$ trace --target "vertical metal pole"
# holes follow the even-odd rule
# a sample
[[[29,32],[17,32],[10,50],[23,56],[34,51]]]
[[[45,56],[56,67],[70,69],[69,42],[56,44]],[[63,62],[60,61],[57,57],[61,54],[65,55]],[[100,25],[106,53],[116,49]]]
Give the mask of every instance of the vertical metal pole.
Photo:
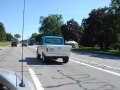
[[[22,73],[21,72],[22,76],[21,83],[18,85],[21,87],[25,87],[25,85],[23,81],[23,44],[22,47],[22,60],[21,65],[22,63],[21,67]],[[23,14],[23,22],[22,35],[22,41],[23,43],[23,39],[24,29],[24,20],[25,8],[25,0],[24,1]]]

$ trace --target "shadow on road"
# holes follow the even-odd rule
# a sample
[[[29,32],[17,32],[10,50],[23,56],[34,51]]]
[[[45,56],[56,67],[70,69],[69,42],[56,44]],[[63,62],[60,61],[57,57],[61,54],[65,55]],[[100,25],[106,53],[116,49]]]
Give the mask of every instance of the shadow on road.
[[[63,65],[63,63],[61,62],[56,61],[52,60],[50,60],[46,63],[44,63],[43,64],[42,59],[37,59],[33,57],[29,57],[25,58],[25,60],[22,61],[28,63],[26,64],[29,65]],[[21,61],[23,60],[19,60],[19,62],[23,62]]]
[[[120,60],[120,56],[116,56],[107,54],[99,54],[95,53],[83,52],[72,52],[78,55],[86,55],[90,57],[94,57],[106,59],[115,60]]]

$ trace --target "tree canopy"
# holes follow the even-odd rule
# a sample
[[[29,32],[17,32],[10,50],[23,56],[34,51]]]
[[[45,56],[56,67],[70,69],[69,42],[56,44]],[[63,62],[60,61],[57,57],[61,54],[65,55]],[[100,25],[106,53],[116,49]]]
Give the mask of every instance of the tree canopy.
[[[81,41],[80,40],[81,35],[82,33],[82,29],[80,25],[73,19],[72,19],[68,21],[67,22],[67,23],[63,25],[62,26],[61,28],[62,34],[64,38],[64,39],[68,41],[69,40],[73,40],[77,42]]]
[[[19,38],[21,37],[20,34],[15,34],[14,37],[18,39]]]
[[[95,47],[93,46],[97,44],[102,48],[100,49],[107,48],[108,48],[111,42],[112,39],[113,41],[112,31],[108,28],[107,24],[108,24],[107,18],[108,19],[107,17],[106,19],[107,15],[108,8],[104,7],[106,8],[100,8],[92,10],[87,19],[83,19],[82,24],[82,25],[84,29],[84,33],[82,39],[82,44],[88,46],[90,46]]]
[[[12,33],[6,33],[6,39],[7,41],[11,41],[13,37],[11,34]]]
[[[43,34],[44,35],[48,35],[61,36],[61,26],[63,25],[62,16],[62,15],[55,14],[51,14],[46,17],[41,16],[40,18],[40,22],[41,26],[39,29],[39,32]]]
[[[1,21],[0,24],[0,41],[4,41],[6,38],[6,33],[4,25]]]
[[[111,0],[111,5],[109,9],[109,16],[111,20],[112,21],[108,23],[111,23],[111,26],[110,27],[114,29],[116,34],[117,34],[116,37],[118,42],[120,42],[120,38],[119,40],[120,36],[120,0]]]
[[[33,37],[35,38],[38,34],[36,33],[34,33],[30,36]]]
[[[120,0],[111,0],[111,7],[114,11],[114,13],[120,13]]]

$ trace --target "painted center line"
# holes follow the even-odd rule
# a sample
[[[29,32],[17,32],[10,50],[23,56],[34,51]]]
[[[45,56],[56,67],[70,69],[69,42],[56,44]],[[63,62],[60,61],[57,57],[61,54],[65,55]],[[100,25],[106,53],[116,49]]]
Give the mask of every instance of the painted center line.
[[[88,64],[79,62],[80,61],[75,61],[70,59],[70,61],[81,64],[81,65],[85,65],[85,66],[89,67],[102,71],[115,75],[119,76],[120,78],[120,73],[112,72],[114,71],[107,70],[93,66]]]
[[[35,72],[30,68],[29,67],[29,71],[35,85],[36,89],[37,90],[44,90],[44,87],[43,89],[42,85],[39,80],[35,74]]]

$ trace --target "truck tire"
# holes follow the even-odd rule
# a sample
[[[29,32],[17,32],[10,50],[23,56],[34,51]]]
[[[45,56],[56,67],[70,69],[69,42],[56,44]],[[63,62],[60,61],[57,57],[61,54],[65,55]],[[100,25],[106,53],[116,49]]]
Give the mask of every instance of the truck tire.
[[[40,54],[37,53],[37,59],[40,59]]]
[[[63,59],[63,63],[68,63],[69,59],[69,57],[64,57]]]
[[[47,58],[43,53],[42,55],[42,59],[43,63],[46,63],[47,62]]]
[[[41,55],[37,53],[39,52],[38,51],[37,49],[36,56],[37,54],[37,59],[40,59]]]

